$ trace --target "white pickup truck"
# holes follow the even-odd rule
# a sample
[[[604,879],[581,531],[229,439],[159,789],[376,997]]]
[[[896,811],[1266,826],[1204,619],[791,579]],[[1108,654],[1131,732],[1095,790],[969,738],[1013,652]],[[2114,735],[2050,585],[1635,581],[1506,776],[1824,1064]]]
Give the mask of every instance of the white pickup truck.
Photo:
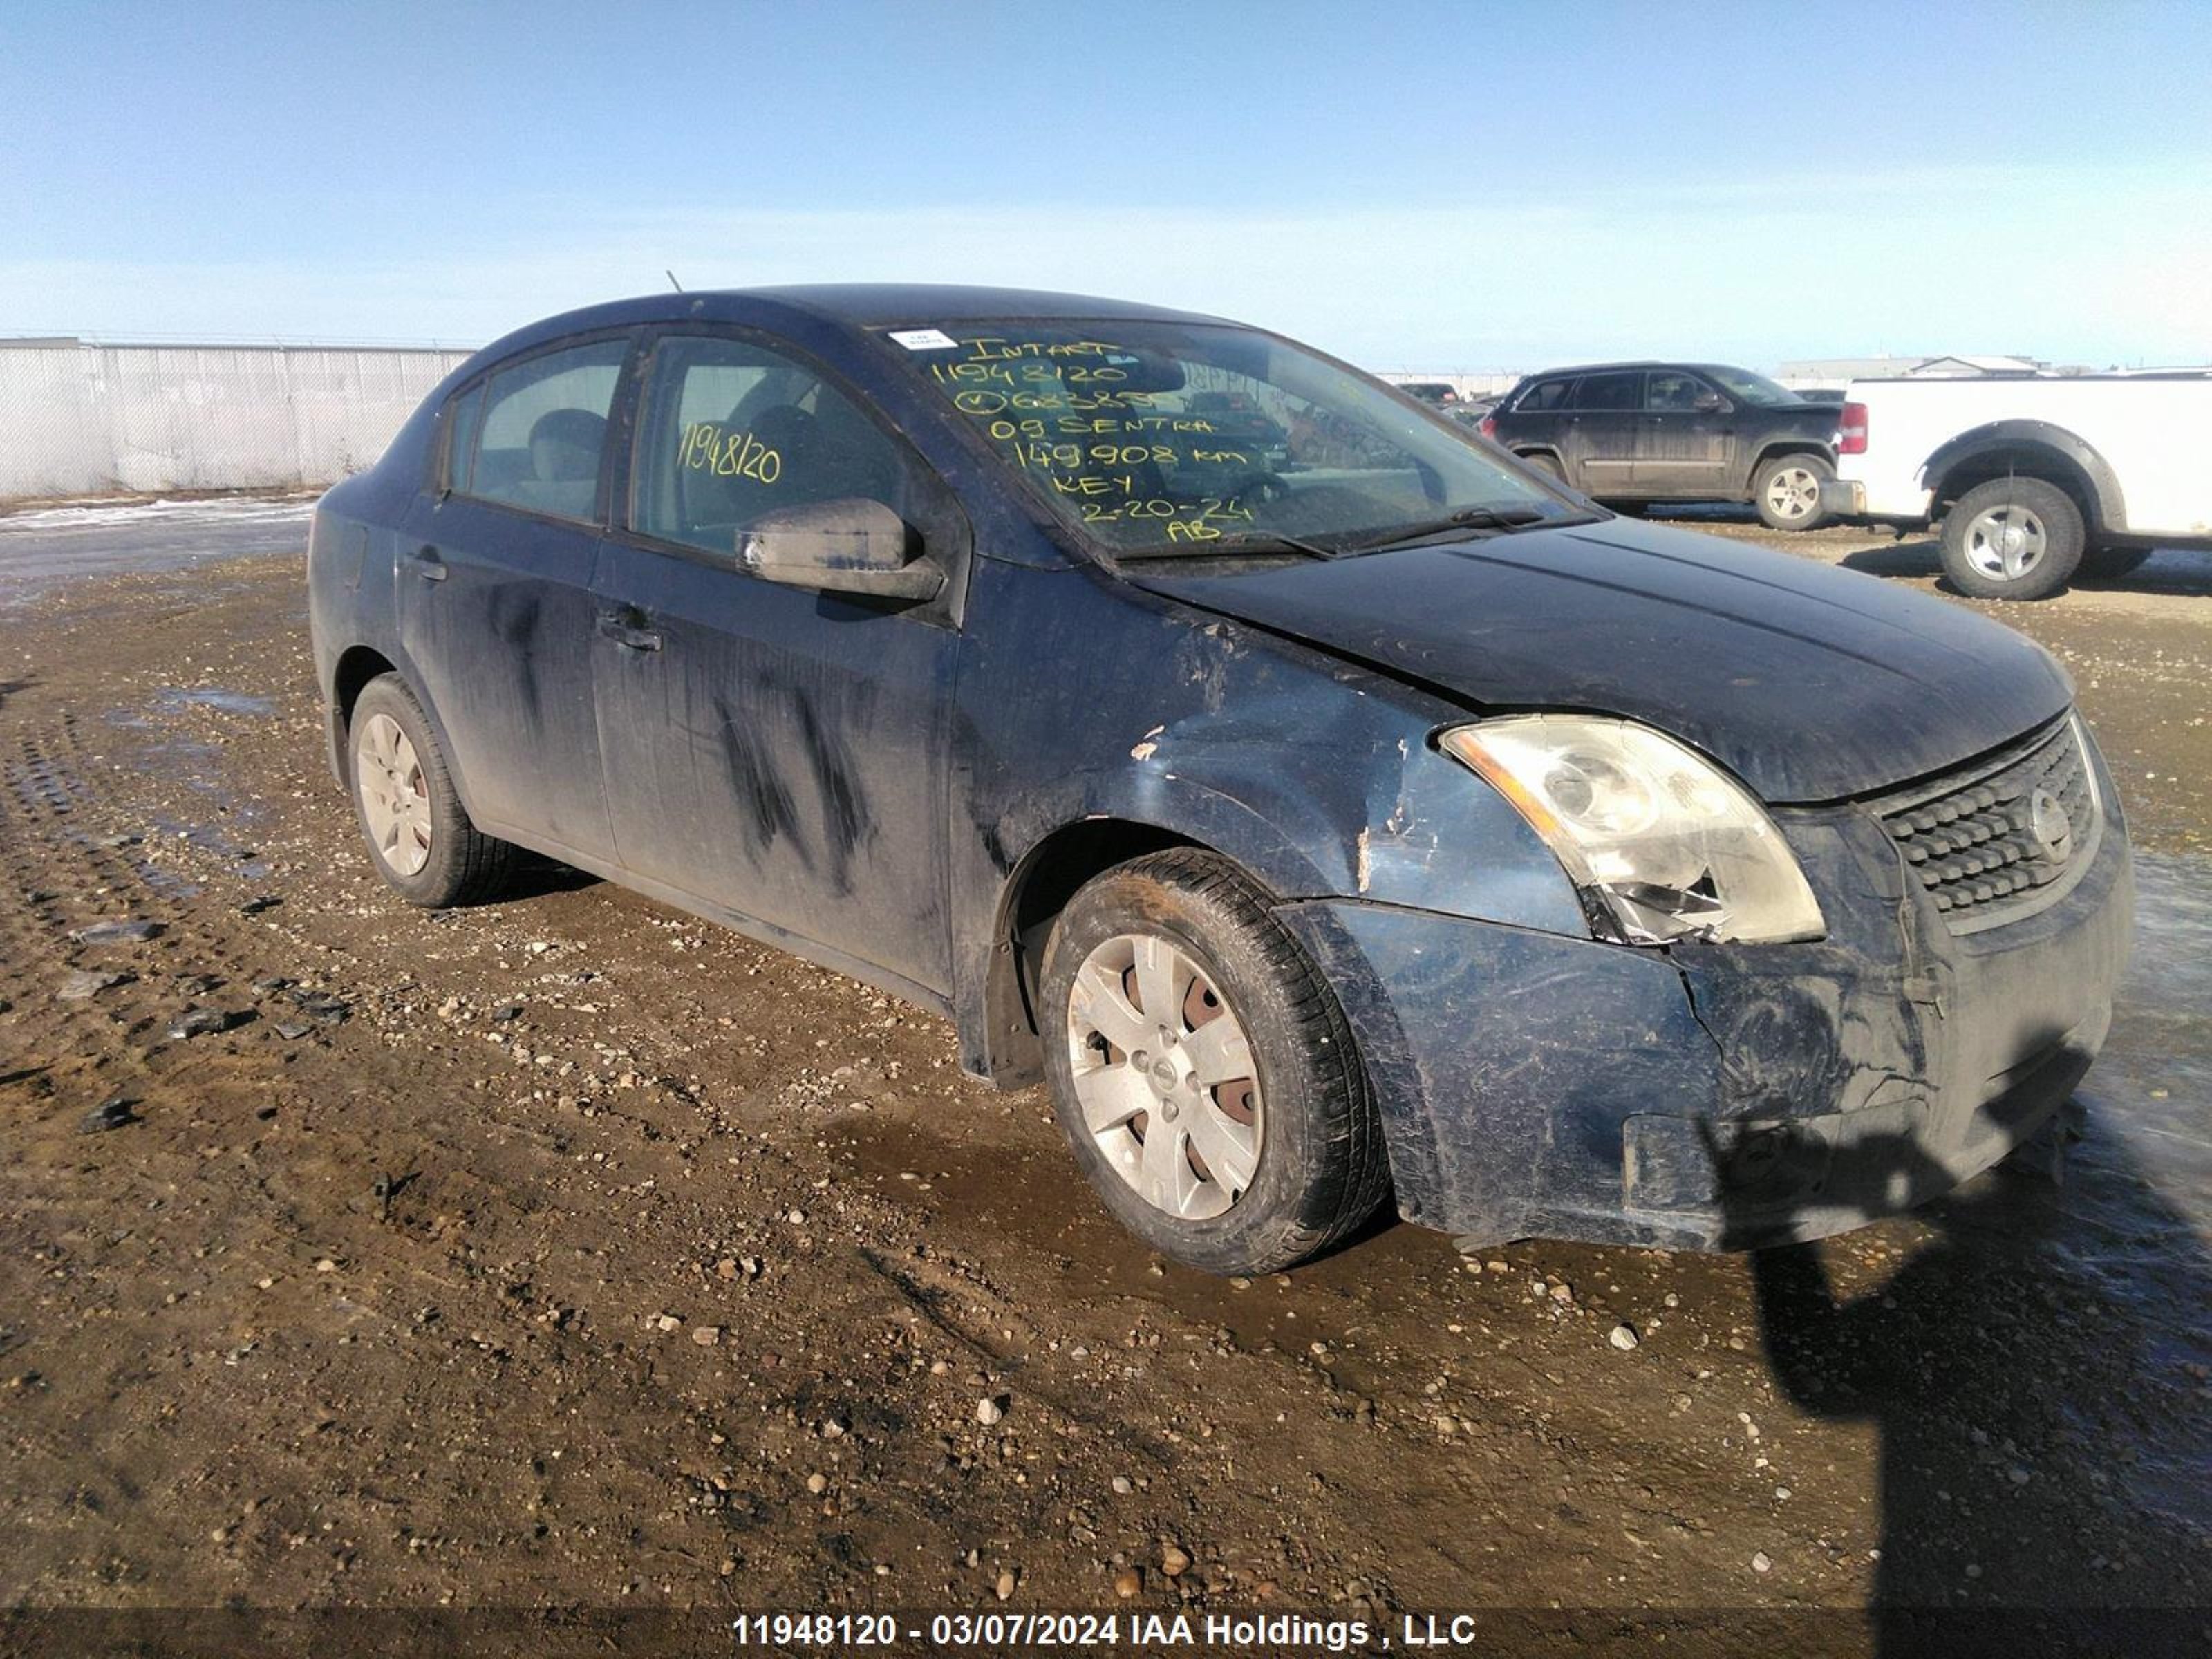
[[[1979,598],[2039,599],[2060,591],[2078,569],[2104,577],[2127,574],[2159,546],[2212,546],[2212,374],[2142,374],[2063,377],[1866,380],[1850,382],[1836,437],[1837,476],[1823,488],[1822,506],[1832,515],[1915,526],[1942,522],[1942,561],[1951,582]]]

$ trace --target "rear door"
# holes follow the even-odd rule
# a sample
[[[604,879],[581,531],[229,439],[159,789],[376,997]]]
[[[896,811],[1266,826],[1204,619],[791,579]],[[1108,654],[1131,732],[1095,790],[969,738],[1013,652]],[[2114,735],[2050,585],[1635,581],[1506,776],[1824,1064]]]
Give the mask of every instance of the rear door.
[[[1646,373],[1634,479],[1637,486],[1652,495],[1698,499],[1727,497],[1735,492],[1733,469],[1735,411],[1732,403],[1717,388],[1687,369],[1655,369]]]
[[[1492,415],[1496,441],[1518,453],[1547,450],[1559,453],[1564,466],[1565,460],[1564,440],[1568,416],[1564,412],[1571,403],[1576,380],[1574,375],[1548,377],[1525,386],[1500,406]]]
[[[590,586],[605,521],[609,418],[635,333],[625,330],[562,343],[499,365],[448,405],[441,477],[417,500],[406,525],[397,580],[400,639],[445,734],[472,813],[485,829],[588,860],[606,860],[614,848],[601,772],[589,656],[595,611]]]
[[[621,862],[635,873],[702,904],[935,993],[950,984],[945,899],[950,696],[958,641],[953,600],[965,580],[966,526],[935,474],[821,368],[751,332],[669,331],[658,336],[637,396],[623,525],[612,533],[595,585],[594,676],[600,738]],[[914,526],[951,576],[945,597],[920,606],[781,586],[746,572],[736,555],[746,527],[780,509],[853,496],[885,502]]]
[[[1571,395],[1572,410],[1565,417],[1570,481],[1588,495],[1599,497],[1632,495],[1638,441],[1643,376],[1639,371],[1618,371],[1583,375]]]

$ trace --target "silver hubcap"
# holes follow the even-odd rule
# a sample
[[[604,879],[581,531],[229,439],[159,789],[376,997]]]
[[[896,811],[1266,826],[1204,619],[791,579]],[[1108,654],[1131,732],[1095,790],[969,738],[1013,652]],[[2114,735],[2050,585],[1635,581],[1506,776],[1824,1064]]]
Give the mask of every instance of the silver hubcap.
[[[1086,1128],[1114,1170],[1151,1206],[1184,1220],[1206,1219],[1225,1212],[1254,1180],[1261,1144],[1261,1105],[1250,1040],[1206,970],[1175,945],[1155,935],[1119,935],[1103,943],[1083,962],[1071,993],[1067,1026],[1075,1091]]]
[[[1765,502],[1777,517],[1793,520],[1808,517],[1819,507],[1820,479],[1810,469],[1797,466],[1780,468],[1770,477],[1765,490]]]
[[[416,750],[403,729],[388,715],[377,713],[362,724],[356,747],[356,777],[372,843],[386,866],[399,876],[412,877],[426,866],[432,845],[433,824],[425,779]]]
[[[1969,524],[1965,538],[1965,554],[1969,563],[1982,574],[1997,581],[2016,580],[2031,571],[2044,557],[2047,545],[2046,530],[2037,514],[2021,507],[2006,504],[1984,510]]]

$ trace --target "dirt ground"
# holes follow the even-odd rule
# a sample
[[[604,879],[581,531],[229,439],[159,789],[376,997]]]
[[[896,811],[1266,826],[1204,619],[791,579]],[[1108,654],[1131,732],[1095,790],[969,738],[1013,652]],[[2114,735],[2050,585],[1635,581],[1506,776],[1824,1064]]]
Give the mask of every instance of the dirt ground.
[[[295,550],[26,587],[0,606],[0,1604],[20,1607],[1310,1609],[1609,1608],[1646,1617],[1743,1607],[1804,1614],[1796,1648],[1858,1651],[1884,1628],[1869,1606],[2202,1607],[2212,1601],[2212,562],[2163,554],[2131,582],[1993,611],[2061,655],[2115,764],[2144,860],[2144,951],[2064,1180],[2008,1168],[1930,1211],[1835,1241],[1763,1277],[1752,1261],[1522,1243],[1462,1261],[1447,1238],[1393,1224],[1295,1275],[1224,1283],[1146,1256],[1076,1180],[1039,1091],[996,1094],[957,1073],[949,1026],[832,974],[553,867],[509,903],[436,915],[410,909],[375,880],[322,757]],[[1929,587],[1929,544],[1836,531],[1790,546]],[[79,937],[118,919],[148,938]]]

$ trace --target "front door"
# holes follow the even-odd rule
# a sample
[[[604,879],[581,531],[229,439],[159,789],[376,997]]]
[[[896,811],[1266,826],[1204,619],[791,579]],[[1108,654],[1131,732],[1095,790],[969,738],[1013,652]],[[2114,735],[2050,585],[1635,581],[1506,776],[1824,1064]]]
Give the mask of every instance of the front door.
[[[604,860],[614,848],[602,779],[588,651],[595,614],[590,584],[599,551],[608,416],[632,337],[623,334],[530,356],[501,368],[456,397],[446,413],[448,429],[441,485],[419,495],[405,525],[397,575],[400,640],[445,733],[469,805],[482,828],[558,853]]]
[[[810,364],[747,336],[670,332],[655,344],[640,401],[627,491],[628,524],[609,540],[595,583],[594,671],[601,744],[621,863],[647,881],[911,986],[941,993],[950,982],[946,908],[947,724],[958,635],[945,598],[920,607],[780,586],[745,572],[735,557],[743,530],[780,509],[852,496],[883,501],[918,528],[957,584],[965,577],[956,509],[924,465]]]
[[[1596,497],[1621,497],[1632,493],[1641,408],[1641,373],[1631,371],[1585,374],[1572,393],[1574,408],[1568,418],[1566,445],[1571,481],[1585,494]]]
[[[1635,477],[1637,486],[1654,496],[1698,499],[1727,497],[1732,491],[1732,462],[1735,416],[1733,405],[1724,395],[1689,371],[1671,369],[1647,372]]]

